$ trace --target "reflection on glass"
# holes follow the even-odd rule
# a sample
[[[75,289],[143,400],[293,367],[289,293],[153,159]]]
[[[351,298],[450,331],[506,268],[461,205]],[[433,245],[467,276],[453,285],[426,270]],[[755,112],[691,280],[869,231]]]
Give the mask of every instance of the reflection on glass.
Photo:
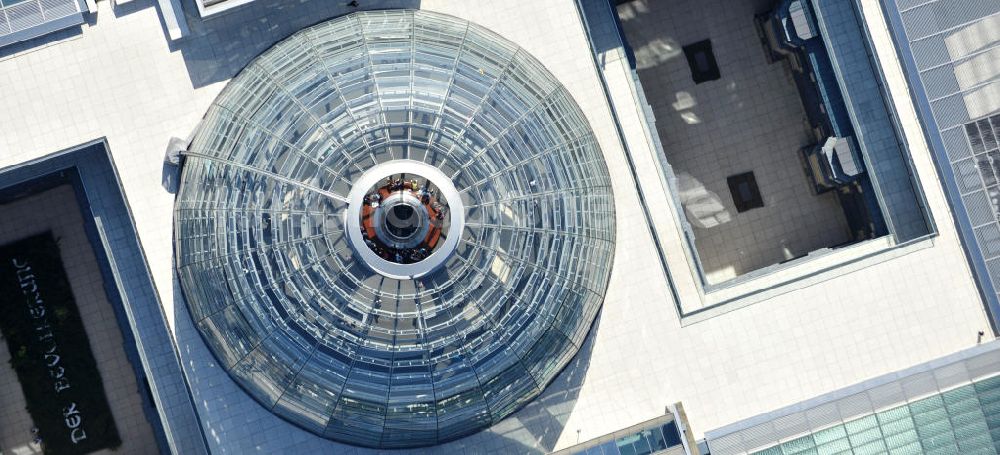
[[[262,54],[229,83],[207,112],[188,152],[175,213],[177,267],[191,315],[219,362],[248,393],[271,411],[318,435],[357,445],[388,448],[430,445],[467,435],[497,422],[540,393],[578,350],[600,306],[609,275],[614,236],[614,210],[609,178],[602,155],[584,116],[567,92],[539,62],[518,47],[483,28],[449,16],[419,11],[381,11],[354,14],[300,31]],[[416,280],[396,280],[371,272],[346,239],[344,215],[352,185],[368,168],[395,160],[421,161],[443,171],[459,191],[466,221],[457,247],[439,269]],[[447,225],[451,202],[432,196],[419,175],[404,175],[371,189],[367,203],[386,210],[379,219],[372,210],[370,241],[393,260],[418,262],[435,247],[433,230]],[[398,204],[381,207],[394,193],[403,194]]]
[[[671,418],[663,424],[664,416],[635,426],[642,430],[626,430],[585,442],[556,453],[574,455],[649,455],[682,445],[682,440],[675,421]]]
[[[1000,377],[995,376],[911,402],[829,427],[781,444],[753,452],[753,455],[786,455],[804,453],[907,453],[954,453],[959,454],[996,453],[996,447],[1000,447]]]

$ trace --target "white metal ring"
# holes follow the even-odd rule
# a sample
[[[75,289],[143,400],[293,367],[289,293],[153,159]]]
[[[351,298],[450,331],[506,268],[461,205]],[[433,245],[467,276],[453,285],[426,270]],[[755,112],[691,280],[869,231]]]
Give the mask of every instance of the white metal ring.
[[[349,205],[346,211],[344,223],[347,227],[349,243],[364,263],[374,271],[386,277],[397,279],[414,279],[428,275],[441,267],[456,248],[463,229],[465,212],[460,195],[449,177],[437,168],[419,161],[401,159],[387,162],[372,167],[354,182],[348,197]],[[386,260],[380,257],[365,244],[361,229],[361,212],[364,202],[364,197],[372,186],[390,175],[415,174],[430,181],[449,204],[450,225],[444,243],[425,259],[416,263],[402,264]]]

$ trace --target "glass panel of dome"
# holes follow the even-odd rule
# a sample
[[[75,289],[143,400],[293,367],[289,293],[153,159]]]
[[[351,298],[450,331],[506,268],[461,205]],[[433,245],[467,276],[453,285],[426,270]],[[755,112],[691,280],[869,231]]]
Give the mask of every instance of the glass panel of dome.
[[[471,387],[475,384],[466,379],[461,381],[459,391],[454,394],[448,394],[438,400],[435,407],[437,411],[437,417],[439,424],[439,440],[445,440],[454,439],[469,434],[489,425],[493,422],[479,387]]]
[[[331,381],[323,382],[318,382],[314,379],[324,379],[333,374],[334,370],[325,370],[319,375],[314,376],[307,370],[309,366],[318,362],[311,359],[295,380],[283,393],[277,405],[287,407],[297,411],[289,414],[288,418],[297,424],[314,432],[322,432],[325,427],[336,401],[336,390],[340,390],[340,385]]]
[[[210,316],[197,323],[198,328],[206,335],[206,340],[224,367],[230,367],[249,352],[259,342],[259,335],[249,329],[249,325],[237,309],[231,306]]]
[[[490,32],[455,18],[426,12],[390,11],[354,15],[314,26],[269,49],[231,82],[210,109],[191,147],[177,206],[177,247],[181,281],[193,314],[206,316],[197,326],[236,381],[276,413],[320,435],[355,444],[376,447],[427,445],[459,437],[498,421],[535,396],[573,356],[596,314],[608,276],[614,217],[604,162],[582,114],[566,93],[533,57]],[[206,290],[198,282],[214,273],[222,286]]]

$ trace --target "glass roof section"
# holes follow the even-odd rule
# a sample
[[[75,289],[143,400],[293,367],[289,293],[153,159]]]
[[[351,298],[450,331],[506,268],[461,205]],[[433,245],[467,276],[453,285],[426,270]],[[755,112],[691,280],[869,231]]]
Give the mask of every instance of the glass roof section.
[[[608,171],[587,120],[564,87],[531,55],[487,29],[450,16],[420,11],[395,10],[352,14],[302,30],[263,53],[230,82],[209,109],[187,153],[175,210],[176,264],[193,321],[221,365],[254,398],[277,415],[323,437],[361,446],[389,448],[433,445],[489,427],[534,398],[575,355],[601,305],[609,276],[614,245],[614,211]],[[417,268],[440,259],[419,274],[386,272],[376,261]],[[391,235],[374,229],[392,216]],[[362,210],[373,203],[393,213]],[[436,225],[444,246],[431,243]],[[399,220],[415,220],[412,230]]]

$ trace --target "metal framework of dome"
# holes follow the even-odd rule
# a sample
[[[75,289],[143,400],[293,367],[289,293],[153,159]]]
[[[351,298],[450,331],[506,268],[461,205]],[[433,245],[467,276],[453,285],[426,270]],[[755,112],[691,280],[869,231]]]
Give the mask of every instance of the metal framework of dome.
[[[609,277],[614,244],[614,208],[608,172],[588,122],[565,88],[531,55],[487,29],[450,16],[420,11],[395,10],[351,14],[300,31],[261,54],[227,85],[208,110],[186,155],[175,211],[175,251],[180,282],[194,323],[219,363],[244,390],[270,411],[318,435],[350,444],[384,448],[434,445],[489,427],[537,396],[578,351],[600,307]]]

